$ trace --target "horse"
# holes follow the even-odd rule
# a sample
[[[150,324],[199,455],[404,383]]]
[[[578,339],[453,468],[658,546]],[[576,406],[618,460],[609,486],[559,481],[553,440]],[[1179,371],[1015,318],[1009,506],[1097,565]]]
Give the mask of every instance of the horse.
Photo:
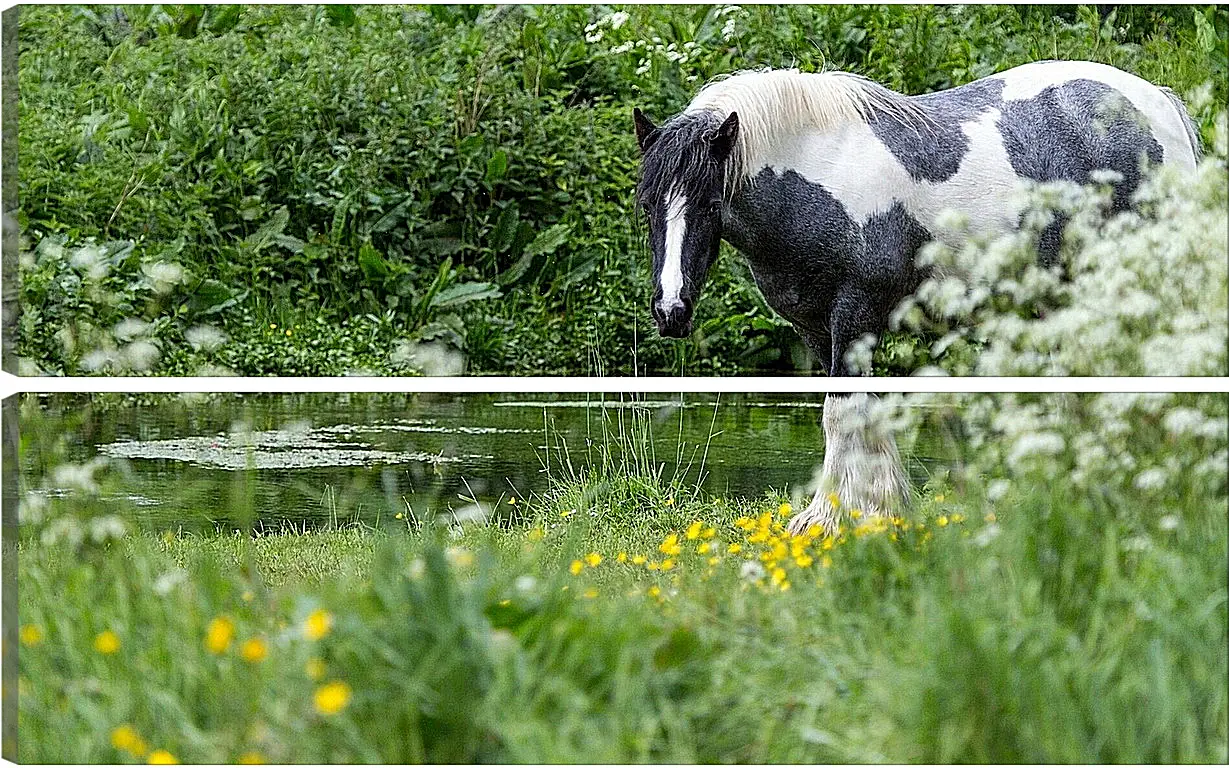
[[[657,127],[639,108],[632,112],[642,163],[635,203],[647,218],[654,284],[651,312],[661,337],[689,336],[694,308],[723,238],[744,257],[766,302],[795,328],[829,376],[859,374],[847,353],[859,339],[879,339],[896,304],[914,292],[929,273],[914,260],[922,245],[937,238],[958,249],[968,237],[990,237],[1020,227],[1023,212],[1017,189],[1031,182],[1112,180],[1112,208],[1126,209],[1148,166],[1167,164],[1193,169],[1202,154],[1197,133],[1184,104],[1172,91],[1102,63],[1048,60],[1024,65],[947,90],[909,97],[853,73],[765,69],[736,73],[705,85],[683,112]],[[824,408],[825,458],[818,492],[810,505],[789,522],[795,534],[815,524],[830,530],[841,520],[838,505],[870,515],[888,514],[908,497],[909,485],[892,436],[866,425],[873,398],[827,395]],[[1063,218],[1057,216],[1038,237],[1038,256],[1043,264],[1057,264]],[[968,225],[961,233],[935,226],[941,212],[959,212]]]

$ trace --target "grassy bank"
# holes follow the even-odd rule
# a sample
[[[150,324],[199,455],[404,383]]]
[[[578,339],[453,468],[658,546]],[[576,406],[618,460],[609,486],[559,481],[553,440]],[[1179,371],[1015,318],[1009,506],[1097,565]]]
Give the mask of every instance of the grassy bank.
[[[406,525],[380,532],[355,528],[283,535],[190,537],[136,533],[78,555],[32,543],[20,552],[20,760],[39,762],[130,762],[170,756],[185,762],[469,762],[858,762],[1223,762],[1226,757],[1226,523],[1224,509],[1196,496],[1170,500],[1166,517],[1119,506],[1125,499],[1043,484],[990,501],[977,492],[928,495],[906,520],[870,524],[853,513],[840,537],[784,538],[781,499],[705,499],[643,478],[607,476],[559,486],[544,498],[518,501],[526,523],[502,530],[469,525],[461,533]]]
[[[1195,116],[1209,145],[1224,105],[1229,12],[1214,6],[645,6],[353,6],[160,6],[22,7],[19,31],[21,300],[24,310],[17,347],[29,373],[86,374],[116,373],[286,375],[443,373],[566,374],[667,372],[723,375],[747,370],[809,371],[815,365],[795,334],[761,299],[744,264],[726,253],[699,305],[694,338],[668,343],[651,330],[646,239],[631,206],[637,161],[630,114],[635,105],[659,120],[681,110],[700,85],[722,73],[763,66],[850,70],[910,94],[949,88],[1025,62],[1054,58],[1100,60],[1189,95],[1211,83]],[[880,348],[879,370],[906,372],[930,361],[925,347],[896,336]]]

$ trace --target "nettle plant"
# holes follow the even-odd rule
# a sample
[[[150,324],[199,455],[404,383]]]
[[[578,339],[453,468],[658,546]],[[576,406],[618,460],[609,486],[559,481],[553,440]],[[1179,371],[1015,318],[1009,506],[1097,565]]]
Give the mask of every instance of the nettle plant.
[[[1017,232],[989,241],[970,238],[962,249],[931,242],[918,259],[934,267],[934,275],[892,315],[892,328],[940,334],[929,353],[939,368],[957,374],[1029,376],[1140,375],[1194,376],[1225,375],[1229,369],[1229,253],[1226,241],[1229,216],[1229,186],[1226,175],[1226,114],[1215,119],[1208,153],[1192,175],[1163,167],[1149,177],[1135,193],[1133,209],[1112,214],[1109,177],[1094,175],[1093,185],[1045,184],[1023,192],[1023,227]],[[1066,218],[1061,266],[1048,268],[1038,263],[1036,245],[1040,233],[1056,216]],[[949,231],[959,231],[968,224],[953,217],[939,223]],[[971,343],[981,349],[977,356],[951,354]],[[1207,101],[1207,92],[1192,99],[1196,110]]]

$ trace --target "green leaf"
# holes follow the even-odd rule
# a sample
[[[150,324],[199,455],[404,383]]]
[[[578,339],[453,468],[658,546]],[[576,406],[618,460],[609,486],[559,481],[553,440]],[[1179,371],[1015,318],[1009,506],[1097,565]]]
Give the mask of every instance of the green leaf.
[[[358,252],[358,259],[360,267],[367,278],[373,280],[378,280],[386,276],[389,272],[388,264],[379,251],[369,243],[363,243]]]
[[[497,253],[502,253],[511,249],[516,235],[519,222],[519,208],[514,204],[510,204],[501,213],[490,236],[490,246]]]
[[[559,223],[539,233],[532,242],[527,245],[524,253],[531,256],[552,254],[556,250],[566,241],[571,232],[571,225]]]
[[[498,285],[485,282],[469,282],[456,284],[440,291],[432,297],[431,306],[437,308],[458,306],[472,301],[500,297],[502,293]]]
[[[335,27],[349,27],[353,26],[356,20],[356,15],[353,7],[349,5],[329,4],[326,8],[325,12],[328,22]]]
[[[407,196],[405,199],[385,213],[371,225],[371,233],[381,233],[390,230],[404,219],[409,205],[413,199]]]
[[[253,250],[258,251],[270,244],[276,237],[282,234],[289,220],[289,215],[287,206],[282,206],[274,212],[273,216],[268,220],[251,236],[244,241],[245,245]]]
[[[507,168],[507,155],[505,151],[501,149],[496,151],[487,162],[486,177],[487,184],[492,184],[504,178]]]

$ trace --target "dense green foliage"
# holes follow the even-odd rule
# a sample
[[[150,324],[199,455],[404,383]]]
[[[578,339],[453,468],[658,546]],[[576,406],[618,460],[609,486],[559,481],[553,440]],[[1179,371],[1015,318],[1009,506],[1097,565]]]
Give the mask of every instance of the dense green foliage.
[[[647,248],[631,202],[637,162],[629,115],[634,104],[659,119],[680,110],[701,83],[723,72],[764,65],[851,69],[909,94],[948,88],[1024,62],[1050,58],[1091,59],[1113,64],[1185,94],[1211,80],[1213,105],[1224,105],[1229,14],[1213,7],[1125,7],[1104,16],[1090,7],[990,6],[636,6],[370,7],[166,6],[23,7],[20,24],[20,219],[24,235],[20,351],[30,371],[285,374],[455,370],[458,349],[469,372],[529,373],[734,372],[753,369],[810,370],[812,362],[792,331],[764,304],[739,260],[723,258],[699,307],[696,337],[681,343],[658,339],[648,318]],[[927,361],[901,336],[883,346],[878,365],[900,371]],[[1196,115],[1210,132],[1214,111]]]
[[[1228,648],[1225,396],[992,396],[918,409],[963,434],[947,448],[973,471],[935,477],[905,520],[868,521],[851,510],[841,535],[789,538],[782,529],[782,498],[722,499],[662,479],[644,453],[646,413],[586,471],[559,471],[546,494],[516,501],[520,523],[439,528],[409,517],[382,525],[251,536],[224,531],[204,536],[130,527],[103,512],[122,486],[121,468],[64,463],[53,430],[23,429],[23,454],[69,492],[24,505],[20,557],[19,752],[22,762],[135,762],[159,749],[184,762],[388,762],[1225,763],[1226,757]],[[250,473],[238,473],[230,504],[258,516]],[[31,398],[25,424],[41,424]]]

